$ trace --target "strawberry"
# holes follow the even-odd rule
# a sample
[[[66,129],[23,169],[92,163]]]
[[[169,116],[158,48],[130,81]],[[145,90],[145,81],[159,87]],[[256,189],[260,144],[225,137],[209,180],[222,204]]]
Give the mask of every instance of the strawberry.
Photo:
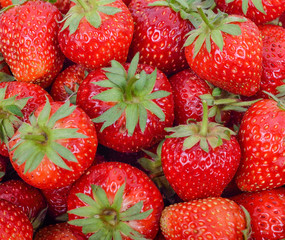
[[[189,239],[216,239],[239,240],[243,240],[243,231],[247,232],[245,215],[240,206],[230,199],[218,197],[210,197],[210,198],[194,200],[188,202],[184,202],[168,206],[163,210],[160,222],[162,232],[166,240]]]
[[[122,65],[116,61],[112,61],[112,66],[109,68],[100,68],[91,72],[85,79],[79,87],[77,97],[77,104],[94,120],[98,136],[99,143],[105,146],[120,152],[137,152],[142,148],[147,148],[164,138],[165,133],[164,128],[172,126],[174,117],[174,106],[171,86],[165,74],[151,66],[138,64],[139,55],[137,54],[133,59],[131,63]]]
[[[33,228],[31,223],[28,218],[22,211],[19,207],[3,199],[0,199],[0,239],[19,240],[32,240],[33,238]]]
[[[95,129],[93,123],[83,110],[67,102],[51,102],[47,101],[46,104],[41,105],[30,117],[30,123],[23,123],[9,143],[10,150],[9,156],[13,166],[21,178],[32,186],[42,189],[50,188],[49,189],[67,186],[80,177],[83,173],[92,163],[94,159],[97,147],[97,138]]]
[[[126,5],[121,0],[105,1],[100,2],[96,1],[78,0],[72,6],[62,21],[58,38],[60,48],[67,58],[89,69],[94,69],[108,65],[111,60],[116,60],[120,62],[125,62],[127,58],[128,50],[132,40],[134,25],[131,15]]]
[[[57,101],[64,101],[70,98],[70,102],[74,104],[76,103],[76,97],[78,88],[81,83],[86,76],[85,68],[80,65],[76,64],[71,66],[70,66],[63,71],[57,76],[52,85],[50,93],[54,100]]]
[[[108,163],[102,163],[91,167],[73,186],[68,197],[68,205],[69,223],[75,228],[81,231],[90,239],[154,239],[159,229],[159,221],[163,207],[163,202],[161,194],[154,184],[145,173],[134,167],[128,164],[116,162],[110,162]]]
[[[50,2],[52,3],[59,9],[62,14],[66,14],[69,11],[71,3],[71,0],[56,0],[55,2],[53,1]]]
[[[279,240],[285,238],[285,231],[284,227],[285,221],[285,215],[284,211],[285,207],[285,188],[279,188],[275,189],[267,190],[251,193],[243,193],[232,198],[230,198],[240,205],[242,205],[248,212],[250,216],[251,220],[251,239],[262,239]]]
[[[73,233],[70,228],[70,226],[68,223],[64,222],[65,223],[58,223],[53,225],[49,225],[42,228],[35,234],[34,240],[78,240],[78,239]]]
[[[250,107],[246,112],[242,120],[238,134],[242,155],[241,161],[236,178],[236,182],[239,188],[243,191],[256,191],[275,188],[285,184],[284,159],[285,143],[283,140],[285,136],[285,105],[280,100],[266,99],[257,102]]]
[[[229,14],[233,14],[242,15],[246,17],[251,20],[257,24],[260,24],[269,22],[279,17],[285,10],[284,0],[274,0],[270,1],[266,0],[261,0],[257,1],[251,0],[246,1],[244,0],[215,0],[217,6],[220,10]]]
[[[61,18],[61,15],[58,9],[49,2],[39,1],[28,1],[20,5],[16,5],[6,10],[0,17],[0,45],[2,53],[13,74],[18,81],[32,82],[38,84],[44,88],[48,87],[61,69],[65,58],[59,48],[57,40],[58,26],[58,22]]]
[[[208,122],[207,117],[208,107],[203,101],[203,121],[195,123],[193,122],[186,125],[181,125],[171,128],[165,129],[172,134],[167,136],[162,146],[161,157],[162,167],[166,178],[174,190],[181,199],[185,201],[189,201],[193,199],[211,197],[217,197],[221,195],[224,189],[234,176],[237,170],[240,160],[241,153],[239,145],[233,131],[221,125],[214,122]]]
[[[7,167],[7,163],[4,157],[0,155],[0,182],[2,181],[5,176]]]
[[[215,15],[212,11],[203,12],[199,8],[199,13],[204,20],[198,28],[190,32],[185,44],[185,52],[188,63],[191,69],[200,77],[218,87],[232,93],[247,96],[252,96],[259,90],[262,70],[262,41],[260,32],[257,26],[251,21],[241,16],[233,15],[228,15],[221,12]]]
[[[45,218],[47,210],[47,204],[44,197],[39,190],[29,185],[21,180],[9,180],[0,184],[0,199],[4,199],[16,205],[21,208],[21,209],[27,216],[31,222],[35,231],[42,223]]]

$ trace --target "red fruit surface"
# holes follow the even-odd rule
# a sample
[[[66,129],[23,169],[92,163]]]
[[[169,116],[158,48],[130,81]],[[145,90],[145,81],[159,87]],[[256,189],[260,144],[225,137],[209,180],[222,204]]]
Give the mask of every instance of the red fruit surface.
[[[0,182],[2,181],[6,173],[7,163],[4,157],[0,155]]]

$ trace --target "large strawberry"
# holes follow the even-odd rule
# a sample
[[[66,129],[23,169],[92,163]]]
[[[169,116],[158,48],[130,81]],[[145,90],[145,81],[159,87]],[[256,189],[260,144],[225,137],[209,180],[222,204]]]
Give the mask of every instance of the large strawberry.
[[[74,228],[79,229],[90,239],[148,239],[154,239],[159,229],[159,221],[163,207],[163,202],[161,194],[152,181],[148,178],[146,174],[136,168],[124,163],[114,162],[97,164],[92,167],[73,185],[68,198],[69,222]]]
[[[95,129],[91,120],[81,108],[74,106],[70,106],[70,102],[48,102],[40,106],[30,118],[30,123],[23,123],[9,143],[11,151],[9,153],[10,159],[13,166],[22,179],[31,185],[41,189],[50,188],[56,188],[66,186],[70,184],[80,177],[83,173],[92,163],[94,159],[97,147],[97,138]]]
[[[284,140],[285,134],[285,105],[279,100],[265,99],[257,102],[250,107],[246,112],[242,120],[239,131],[239,138],[242,154],[241,163],[236,178],[237,186],[243,191],[255,191],[275,188],[285,184],[284,158],[285,144]]]
[[[242,239],[248,239],[242,236],[248,236],[247,224],[245,215],[241,207],[232,200],[225,198],[216,198],[212,197],[212,198],[193,200],[194,201],[180,203],[168,206],[163,210],[160,222],[162,232],[166,240],[199,239],[203,240],[210,239],[244,240]]]
[[[68,12],[63,20],[58,37],[60,47],[67,58],[90,69],[95,69],[99,67],[106,66],[110,61],[115,59],[120,62],[124,62],[126,61],[133,34],[134,24],[130,13],[126,5],[121,0],[99,1],[76,0]]]
[[[161,160],[164,173],[167,179],[174,190],[182,200],[187,201],[198,198],[212,197],[221,195],[224,189],[234,176],[238,167],[240,160],[240,147],[232,131],[219,124],[212,122],[208,123],[207,114],[208,109],[207,105],[203,102],[203,109],[204,113],[202,122],[190,123],[186,125],[180,125],[166,130],[172,134],[168,135],[162,146],[161,155]]]
[[[199,8],[200,15],[204,20],[198,28],[190,32],[185,44],[185,52],[188,63],[194,72],[203,79],[208,81],[214,85],[235,94],[248,96],[252,96],[259,90],[260,86],[262,67],[262,41],[260,32],[257,26],[251,21],[241,16],[228,16],[227,14],[220,12],[217,15],[210,11],[204,12]]]
[[[243,193],[232,198],[230,198],[240,205],[242,205],[248,212],[250,216],[251,220],[251,229],[252,234],[250,239],[265,239],[276,240],[285,239],[285,188],[276,188],[278,189],[267,190],[251,193]]]
[[[49,86],[62,67],[65,58],[58,45],[57,36],[59,28],[58,23],[61,19],[61,14],[58,9],[49,2],[41,1],[28,1],[20,5],[16,5],[7,9],[0,17],[0,48],[5,60],[9,66],[13,74],[18,81],[32,82],[40,85],[45,88]]]
[[[172,126],[174,115],[174,106],[171,86],[165,74],[151,66],[138,64],[138,53],[130,64],[121,65],[116,61],[112,61],[112,67],[108,68],[100,68],[90,73],[80,85],[77,96],[77,104],[94,120],[98,136],[99,143],[120,152],[137,152],[142,148],[146,148],[159,141],[164,137],[165,133],[164,128]]]

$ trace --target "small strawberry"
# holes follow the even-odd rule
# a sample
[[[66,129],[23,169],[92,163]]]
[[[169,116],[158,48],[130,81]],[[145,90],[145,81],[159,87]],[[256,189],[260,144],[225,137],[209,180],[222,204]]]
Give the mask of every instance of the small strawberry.
[[[242,237],[247,234],[245,215],[241,207],[233,201],[229,199],[218,197],[212,197],[210,198],[194,200],[188,202],[184,202],[168,206],[163,210],[160,222],[162,232],[166,240],[189,239],[218,239],[237,240],[248,239]]]
[[[127,58],[128,50],[132,40],[134,25],[131,15],[126,5],[121,0],[101,1],[76,0],[73,4],[61,23],[60,31],[58,37],[60,48],[67,58],[89,69],[94,69],[108,65],[111,60],[116,60],[120,62],[125,62]]]
[[[83,173],[93,162],[97,148],[97,138],[95,128],[91,120],[81,108],[72,105],[68,102],[51,102],[47,101],[46,104],[41,105],[30,117],[30,123],[24,122],[14,135],[13,139],[9,143],[10,150],[9,155],[10,159],[13,166],[21,178],[31,185],[41,189],[49,189],[67,186],[80,177]]]
[[[239,188],[243,191],[256,191],[275,188],[285,184],[284,160],[285,144],[284,140],[285,134],[285,105],[281,100],[275,99],[265,99],[257,102],[250,107],[246,112],[241,123],[238,135],[242,154],[241,162],[236,177],[236,182]]]
[[[285,211],[284,213],[285,205],[285,188],[275,188],[277,189],[267,190],[251,193],[243,193],[232,198],[230,198],[243,207],[248,211],[251,219],[251,239],[265,239],[276,240],[285,239]]]
[[[33,238],[33,227],[31,223],[25,213],[17,206],[3,199],[0,199],[0,239],[11,240],[32,240]]]
[[[99,143],[105,146],[120,152],[138,152],[142,148],[147,148],[163,139],[165,134],[164,128],[172,126],[174,117],[174,106],[171,86],[165,74],[151,66],[138,64],[139,55],[137,54],[133,59],[131,63],[122,65],[116,61],[112,61],[112,66],[108,68],[100,68],[93,71],[87,76],[80,86],[77,95],[77,103],[94,121],[98,136]]]
[[[262,70],[262,41],[260,32],[257,26],[251,21],[241,16],[234,15],[230,15],[220,12],[216,15],[211,11],[204,12],[199,8],[199,12],[203,21],[198,28],[190,32],[185,44],[185,52],[188,63],[190,67],[198,76],[207,81],[220,88],[235,94],[247,96],[252,96],[259,90]]]
[[[81,230],[89,239],[146,239],[153,239],[156,235],[159,229],[159,221],[163,207],[163,202],[161,194],[154,184],[145,173],[134,167],[128,164],[116,162],[109,162],[96,165],[91,167],[73,186],[68,197],[68,204],[69,224],[76,228]]]

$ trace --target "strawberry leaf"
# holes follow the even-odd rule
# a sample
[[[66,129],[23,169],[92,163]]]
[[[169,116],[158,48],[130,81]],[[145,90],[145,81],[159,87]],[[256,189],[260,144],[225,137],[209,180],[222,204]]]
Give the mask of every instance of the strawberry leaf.
[[[132,104],[127,106],[125,112],[126,110],[126,128],[128,129],[128,133],[130,136],[132,135],[137,124],[139,119],[138,106],[134,104]]]

